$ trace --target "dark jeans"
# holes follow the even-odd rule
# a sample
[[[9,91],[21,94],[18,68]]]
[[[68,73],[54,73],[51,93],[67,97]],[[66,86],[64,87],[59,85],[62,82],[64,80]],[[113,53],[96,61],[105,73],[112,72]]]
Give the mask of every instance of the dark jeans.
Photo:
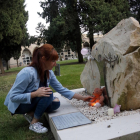
[[[39,119],[42,115],[45,111],[46,112],[48,113],[53,111],[59,108],[60,104],[60,102],[58,101],[53,101],[53,94],[51,94],[50,97],[36,97],[31,100],[31,104],[20,104],[15,113],[16,114],[23,114],[28,113],[34,111],[34,117],[37,119]]]

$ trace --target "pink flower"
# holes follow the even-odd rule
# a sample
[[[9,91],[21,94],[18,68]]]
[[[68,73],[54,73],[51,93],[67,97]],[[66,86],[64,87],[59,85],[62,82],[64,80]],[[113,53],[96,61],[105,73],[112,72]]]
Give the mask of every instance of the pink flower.
[[[116,104],[114,108],[114,114],[117,113],[121,112],[120,111],[121,105]]]

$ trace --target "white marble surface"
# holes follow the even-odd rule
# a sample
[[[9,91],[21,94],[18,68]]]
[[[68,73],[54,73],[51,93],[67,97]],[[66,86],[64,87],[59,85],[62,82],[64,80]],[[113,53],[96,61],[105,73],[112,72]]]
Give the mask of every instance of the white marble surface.
[[[110,119],[112,120],[105,121],[95,124],[84,125],[79,127],[74,127],[69,129],[61,130],[63,131],[58,131],[58,134],[61,139],[62,140],[97,140],[105,140],[118,138],[129,134],[132,134],[139,131],[140,133],[140,120],[139,122],[140,115],[138,112],[137,114],[121,117],[114,119]],[[133,139],[135,139],[134,136]]]
[[[47,115],[47,118],[50,124],[51,130],[56,140],[91,140],[95,139],[102,140],[113,139],[117,140],[119,139],[124,140],[123,138],[130,140],[130,137],[132,137],[137,140],[140,133],[140,115],[139,110],[131,111],[125,111],[120,113],[115,116],[110,117],[105,113],[104,113],[105,118],[100,116],[99,116],[93,120],[91,124],[84,125],[66,129],[58,131],[55,127],[52,121],[51,117],[74,112],[79,112],[79,110],[82,112],[79,108],[71,104],[72,100],[68,101],[67,99],[63,97],[58,93],[54,93],[55,96],[59,97],[61,104],[60,108],[56,111]],[[93,111],[93,113],[95,108],[92,107],[88,107],[87,106],[87,111],[90,108],[91,112]],[[97,110],[96,108],[96,111],[101,113],[104,108],[100,108]],[[79,90],[79,93],[83,94],[81,93],[85,90]],[[81,101],[77,101],[80,102],[78,106],[81,107]],[[96,113],[92,116],[97,116]],[[85,112],[85,117],[86,115],[89,116],[87,114]],[[109,107],[104,107],[107,108]]]

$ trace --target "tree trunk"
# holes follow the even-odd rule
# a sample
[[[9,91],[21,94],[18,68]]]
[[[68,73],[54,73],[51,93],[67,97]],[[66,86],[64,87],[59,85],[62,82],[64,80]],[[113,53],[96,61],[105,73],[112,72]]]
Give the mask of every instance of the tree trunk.
[[[10,61],[8,61],[8,66],[10,70]]]
[[[17,61],[17,67],[19,67],[18,62],[18,58]]]
[[[91,28],[89,28],[89,34],[90,46],[91,50],[94,44],[93,29]]]
[[[83,57],[81,53],[81,47],[82,49],[81,45],[81,41],[82,43],[81,38],[81,32],[79,22],[79,18],[77,13],[76,17],[77,15],[76,26],[75,24],[76,28],[76,32],[75,30],[76,34],[76,42],[78,57],[78,61],[79,63],[83,63]]]
[[[77,47],[78,59],[79,64],[80,63],[83,63],[83,57],[81,53],[81,41],[76,40],[78,41],[76,41]]]
[[[94,44],[93,29],[92,21],[91,23],[89,20],[89,38],[90,44],[90,48],[91,50]]]
[[[0,65],[1,73],[4,74],[5,73],[4,68],[2,62],[2,58],[0,56]]]
[[[7,59],[6,61],[6,67],[8,71],[9,69],[9,67]]]

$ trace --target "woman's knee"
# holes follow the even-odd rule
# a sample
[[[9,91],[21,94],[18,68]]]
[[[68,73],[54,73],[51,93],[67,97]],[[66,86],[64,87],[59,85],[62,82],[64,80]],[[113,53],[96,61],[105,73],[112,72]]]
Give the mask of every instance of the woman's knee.
[[[55,109],[54,110],[58,109],[60,106],[60,100],[56,97],[55,96],[52,102],[52,104],[53,104]]]
[[[53,101],[53,93],[52,95],[51,93],[49,97],[41,97],[45,99],[43,100],[48,100]]]
[[[58,98],[57,98],[53,100],[52,105],[53,110],[55,110],[59,108],[60,106],[60,102]]]
[[[47,108],[45,112],[49,113],[53,111],[58,109],[60,106],[60,101],[52,101],[51,105]]]
[[[44,105],[45,107],[46,105],[47,104],[51,104],[51,103],[53,100],[53,96],[49,96],[51,97],[41,97],[40,101],[38,102],[42,102]]]

